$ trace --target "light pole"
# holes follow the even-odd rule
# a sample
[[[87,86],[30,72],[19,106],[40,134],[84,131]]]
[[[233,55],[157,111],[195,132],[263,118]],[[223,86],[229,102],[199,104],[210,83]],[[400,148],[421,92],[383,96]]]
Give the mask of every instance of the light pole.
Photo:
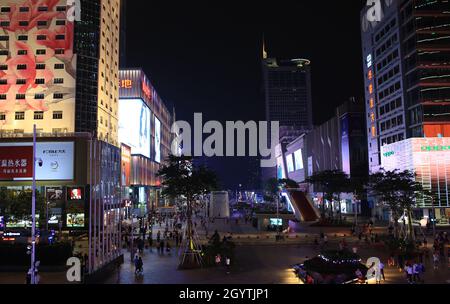
[[[32,227],[31,236],[32,240],[31,257],[31,284],[36,284],[35,269],[35,256],[36,234],[35,236],[36,230],[36,160],[37,162],[36,155],[36,124],[33,127],[33,163],[32,186]]]

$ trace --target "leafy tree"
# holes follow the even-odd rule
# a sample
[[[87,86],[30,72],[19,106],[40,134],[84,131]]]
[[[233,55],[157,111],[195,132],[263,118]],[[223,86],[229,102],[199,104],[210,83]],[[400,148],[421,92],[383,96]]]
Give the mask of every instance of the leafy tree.
[[[394,234],[398,239],[398,221],[404,213],[408,216],[409,236],[410,241],[414,239],[414,235],[412,223],[412,211],[416,204],[417,198],[427,193],[420,183],[416,182],[414,173],[410,171],[398,171],[400,170],[388,171],[383,169],[378,172],[371,175],[369,179],[368,187],[371,194],[378,198],[379,201],[390,209],[394,223]]]
[[[334,199],[335,195],[337,195],[339,214],[340,219],[342,218],[340,200],[341,193],[351,192],[351,183],[349,178],[347,174],[339,170],[326,170],[314,174],[306,179],[307,182],[316,186],[323,192],[324,199],[331,201]],[[325,205],[322,203],[321,209],[322,217],[326,216],[325,215]]]
[[[193,206],[196,200],[218,188],[218,178],[214,172],[203,166],[196,168],[193,164],[193,158],[186,156],[176,156],[170,155],[163,167],[159,170],[158,174],[162,179],[162,187],[163,185],[162,195],[171,198],[182,198],[186,200],[187,206],[186,214],[187,220],[186,236],[185,240],[188,245],[181,258],[180,267],[184,267],[201,266],[201,261],[199,247],[194,241],[194,237],[192,221]]]

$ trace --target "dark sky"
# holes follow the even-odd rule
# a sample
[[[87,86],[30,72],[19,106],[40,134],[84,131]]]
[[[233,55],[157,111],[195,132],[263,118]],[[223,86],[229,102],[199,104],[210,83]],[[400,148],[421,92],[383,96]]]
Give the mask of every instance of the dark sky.
[[[205,120],[233,121],[264,120],[264,105],[261,75],[261,45],[264,32],[269,56],[280,58],[309,58],[312,63],[312,79],[314,122],[318,125],[333,115],[335,107],[352,96],[363,96],[363,88],[359,13],[365,0],[327,1],[310,0],[278,1],[184,1],[154,0],[150,1],[128,0],[127,7],[126,39],[127,63],[128,67],[143,67],[165,103],[176,105],[177,119],[191,121],[195,112],[202,112]],[[250,159],[208,159],[207,164],[217,170],[223,186],[234,189],[240,183],[246,185]]]

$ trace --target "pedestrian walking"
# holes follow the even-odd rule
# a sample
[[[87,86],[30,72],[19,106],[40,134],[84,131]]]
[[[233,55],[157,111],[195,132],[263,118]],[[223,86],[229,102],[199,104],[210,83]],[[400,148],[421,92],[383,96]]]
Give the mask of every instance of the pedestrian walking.
[[[153,241],[151,233],[148,237],[148,244],[150,252],[152,252]]]
[[[438,270],[439,268],[440,257],[437,251],[436,250],[433,254],[433,260],[434,270]]]
[[[165,244],[164,240],[161,240],[160,243],[160,252],[163,256],[164,254]]]
[[[385,278],[385,274],[384,270],[385,266],[380,260],[379,267],[379,271],[380,275],[384,282],[386,280]]]
[[[231,259],[228,257],[226,257],[226,262],[225,260],[226,266],[226,273],[229,274],[230,274],[231,263]]]
[[[413,277],[414,273],[413,268],[410,264],[407,264],[405,268],[405,271],[407,278],[408,283],[411,284],[413,283]]]

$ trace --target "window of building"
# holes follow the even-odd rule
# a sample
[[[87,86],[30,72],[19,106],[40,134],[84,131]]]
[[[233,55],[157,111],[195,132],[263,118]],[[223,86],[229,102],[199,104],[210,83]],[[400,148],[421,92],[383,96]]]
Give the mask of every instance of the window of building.
[[[9,41],[9,36],[5,35],[1,35],[0,37],[0,41]]]
[[[0,70],[8,70],[8,65],[2,64],[0,66]]]
[[[39,6],[38,9],[39,12],[43,12],[48,11],[48,7],[44,6]]]
[[[30,8],[29,10],[29,7],[20,7],[19,10],[19,12],[29,12]]]
[[[15,112],[15,120],[24,120],[25,118],[25,112]]]
[[[36,101],[37,100],[41,100],[45,98],[45,95],[42,93],[36,93],[35,96]]]
[[[64,69],[64,64],[55,64],[54,67],[56,69]]]
[[[11,12],[11,8],[9,7],[1,7],[0,12],[4,13],[8,13]]]
[[[44,118],[44,112],[42,111],[38,111],[34,112],[34,119],[37,120],[43,120]]]
[[[39,64],[37,64],[36,67],[37,70],[41,70],[45,69],[46,65],[41,63]]]
[[[18,55],[27,55],[27,50],[18,50]]]
[[[18,38],[19,41],[27,41],[28,40],[28,36],[26,35],[19,35]]]
[[[43,78],[36,78],[35,80],[35,84],[45,84],[45,79]]]
[[[66,21],[64,20],[56,20],[56,25],[59,26],[64,26],[66,23]]]
[[[26,84],[26,79],[17,79],[16,82],[17,85],[22,85]]]
[[[54,84],[63,84],[64,82],[64,78],[55,78],[54,80]]]
[[[19,21],[19,26],[21,27],[25,27],[29,25],[29,22],[27,21]]]
[[[18,64],[17,66],[17,70],[26,70],[27,69],[27,65],[25,64]]]
[[[64,94],[62,93],[54,93],[53,96],[54,99],[62,99],[64,96]]]
[[[26,95],[24,94],[16,94],[16,99],[18,100],[22,100],[26,99]]]
[[[37,35],[37,40],[42,41],[42,40],[46,40],[47,38],[47,36],[45,35]]]
[[[56,9],[57,12],[62,12],[66,11],[66,6],[57,6]]]
[[[1,27],[9,27],[10,26],[10,22],[8,21],[1,21],[0,24]]]
[[[2,121],[6,120],[6,114],[4,112],[0,112],[0,121]]]
[[[55,54],[60,55],[64,54],[65,52],[65,50],[63,49],[56,49],[55,52]]]
[[[44,49],[39,49],[37,50],[36,51],[36,55],[45,55],[46,54],[46,50]]]
[[[53,111],[53,119],[59,120],[63,119],[63,112],[61,111]]]
[[[0,94],[0,100],[6,100],[7,99],[7,95],[5,94]]]
[[[8,56],[9,55],[9,51],[4,49],[3,49],[1,50],[0,51],[0,56]]]
[[[65,40],[65,35],[63,34],[59,34],[55,36],[55,39],[58,40]]]

